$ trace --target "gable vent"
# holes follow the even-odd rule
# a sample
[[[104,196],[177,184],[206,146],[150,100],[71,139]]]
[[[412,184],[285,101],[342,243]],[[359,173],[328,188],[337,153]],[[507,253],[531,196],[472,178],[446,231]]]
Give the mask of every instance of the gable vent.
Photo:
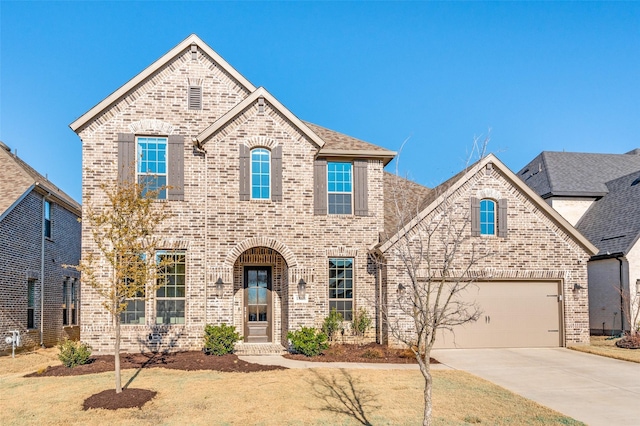
[[[188,110],[202,110],[202,86],[189,86],[188,91]]]

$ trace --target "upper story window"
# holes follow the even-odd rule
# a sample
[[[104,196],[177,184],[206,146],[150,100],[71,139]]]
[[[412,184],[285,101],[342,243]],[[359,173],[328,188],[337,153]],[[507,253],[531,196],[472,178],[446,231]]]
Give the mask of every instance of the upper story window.
[[[44,206],[44,236],[48,238],[51,238],[51,204],[49,201],[45,201]]]
[[[496,235],[496,205],[495,201],[488,199],[482,199],[480,202],[480,235]]]
[[[352,196],[353,186],[352,163],[346,162],[327,162],[327,179],[328,211],[329,214],[352,214]]]
[[[256,148],[251,150],[251,199],[270,199],[271,179],[271,160],[271,155],[270,151],[264,148]]]
[[[148,191],[158,191],[157,199],[167,199],[167,137],[137,137],[137,151],[136,156],[137,160],[137,183],[144,187],[143,195]]]

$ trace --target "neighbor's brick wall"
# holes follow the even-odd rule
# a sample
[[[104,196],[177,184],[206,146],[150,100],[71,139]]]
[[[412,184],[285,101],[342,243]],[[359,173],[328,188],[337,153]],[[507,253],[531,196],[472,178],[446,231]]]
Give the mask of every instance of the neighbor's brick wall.
[[[277,250],[286,262],[286,277],[281,277],[279,293],[274,292],[274,307],[279,306],[272,340],[286,343],[286,331],[305,325],[318,325],[328,313],[328,256],[353,257],[355,262],[355,307],[366,306],[373,314],[375,277],[367,267],[367,251],[377,240],[382,227],[382,162],[370,160],[368,168],[369,217],[341,216],[314,216],[313,211],[313,164],[318,148],[291,123],[267,104],[263,113],[252,104],[204,143],[206,155],[193,150],[191,140],[249,94],[200,52],[196,61],[185,51],[104,113],[78,131],[83,143],[83,206],[103,204],[105,198],[98,188],[101,182],[114,182],[117,176],[117,134],[158,135],[177,134],[185,136],[184,156],[185,164],[185,201],[168,201],[167,206],[174,216],[166,222],[161,232],[165,239],[159,249],[184,248],[187,253],[187,280],[186,325],[162,328],[163,347],[200,349],[205,323],[242,323],[243,308],[240,295],[242,284],[233,269],[238,256],[246,249],[261,245]],[[269,146],[282,145],[283,202],[239,201],[239,144]],[[113,326],[110,318],[101,306],[102,300],[94,290],[86,285],[83,289],[82,339],[89,342],[97,352],[111,352],[113,344]],[[147,325],[122,326],[122,346],[124,350],[147,350],[147,335],[154,329],[154,300],[147,301]],[[203,89],[203,110],[195,111],[187,110],[187,86],[194,81],[201,82]],[[308,284],[309,302],[294,303],[295,286],[301,276]],[[97,251],[85,222],[83,232],[83,255]],[[215,297],[215,282],[220,275],[225,280],[225,296],[221,299]],[[110,273],[105,264],[100,278],[106,280]]]
[[[41,311],[40,307],[41,295],[42,195],[32,190],[0,223],[0,257],[2,264],[0,268],[0,288],[2,288],[0,303],[0,327],[3,337],[0,342],[0,351],[11,349],[4,342],[5,332],[17,329],[22,333],[24,348],[40,345]],[[78,339],[79,335],[79,327],[62,327],[62,281],[69,276],[79,276],[75,272],[62,268],[64,264],[77,265],[80,258],[80,225],[75,214],[62,207],[53,200],[51,209],[52,235],[50,239],[45,239],[44,274],[44,325],[43,342],[45,346],[52,346],[65,337]],[[34,329],[27,330],[27,285],[29,277],[35,281]]]
[[[563,282],[564,310],[564,332],[566,344],[585,344],[589,342],[589,330],[587,272],[588,253],[574,242],[553,220],[548,217],[495,169],[488,175],[483,168],[475,174],[456,191],[448,196],[453,206],[449,209],[458,225],[469,220],[471,197],[483,198],[478,191],[498,191],[502,198],[508,198],[508,238],[490,237],[470,237],[470,230],[467,225],[467,238],[460,253],[470,253],[472,244],[476,244],[480,251],[492,254],[481,260],[474,269],[494,280],[504,281],[514,279],[539,280],[559,280]],[[397,283],[407,283],[408,279],[395,250],[393,246],[385,253],[387,265],[383,274],[385,295],[389,303],[389,315],[402,319],[398,328],[402,330],[410,330],[413,324],[408,317],[402,315],[397,303]],[[467,260],[465,255],[457,257],[458,267],[465,267]],[[438,264],[442,258],[436,249],[431,259]],[[386,329],[386,336],[392,344],[398,344]],[[585,290],[573,291],[574,282],[581,285]],[[428,221],[434,216],[428,216],[424,221]]]

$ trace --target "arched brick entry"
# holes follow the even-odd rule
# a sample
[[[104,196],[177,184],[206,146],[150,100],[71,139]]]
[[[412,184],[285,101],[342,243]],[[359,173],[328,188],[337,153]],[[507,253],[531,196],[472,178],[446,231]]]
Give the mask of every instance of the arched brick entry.
[[[248,305],[247,292],[247,277],[255,271],[269,271],[268,312],[266,336],[266,342],[283,342],[286,338],[286,330],[288,330],[288,322],[286,312],[288,312],[288,264],[284,256],[273,248],[261,246],[248,248],[237,256],[233,265],[234,311],[240,314],[234,316],[234,322],[237,330],[241,330],[246,341],[260,341],[257,323],[255,319],[250,319],[254,306]],[[261,325],[263,321],[258,321]],[[252,330],[247,329],[251,326]]]

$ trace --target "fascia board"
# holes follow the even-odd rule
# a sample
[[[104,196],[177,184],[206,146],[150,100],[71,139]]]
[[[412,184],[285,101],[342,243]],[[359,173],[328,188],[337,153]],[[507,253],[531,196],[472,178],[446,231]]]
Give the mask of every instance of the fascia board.
[[[82,215],[82,208],[80,204],[74,205],[71,204],[66,200],[59,196],[48,188],[40,183],[41,182],[36,182],[33,186],[36,191],[42,195],[48,197],[55,199],[57,204],[62,205],[66,209],[80,218]]]
[[[68,126],[75,132],[84,125],[122,97],[128,92],[142,82],[193,44],[195,44],[201,49],[250,92],[254,91],[255,87],[244,77],[210,47],[194,34],[192,34],[168,52],[111,94]]]
[[[362,150],[349,150],[323,149],[319,151],[318,156],[337,157],[349,157],[360,158],[364,157],[369,158],[380,158],[385,160],[384,163],[385,165],[393,159],[397,154],[397,152],[391,151]]]
[[[201,144],[212,136],[216,132],[250,105],[257,101],[258,98],[263,97],[275,109],[286,117],[308,137],[320,147],[324,146],[324,141],[316,134],[303,122],[292,113],[285,107],[263,87],[259,87],[250,95],[226,113],[194,138],[195,141]]]

